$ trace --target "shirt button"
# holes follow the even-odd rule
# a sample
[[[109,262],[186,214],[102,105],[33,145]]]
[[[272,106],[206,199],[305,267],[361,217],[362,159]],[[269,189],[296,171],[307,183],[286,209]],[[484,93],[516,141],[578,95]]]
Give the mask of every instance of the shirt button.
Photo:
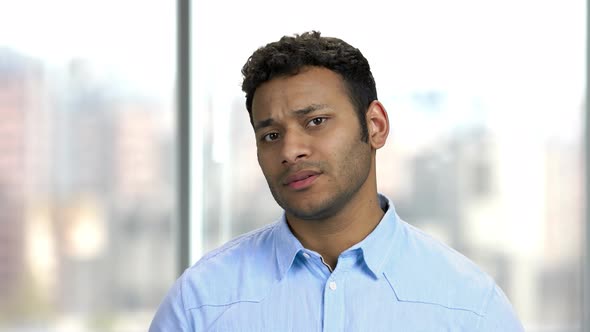
[[[309,259],[310,257],[310,255],[308,253],[304,252],[303,254],[304,258]]]
[[[337,286],[335,281],[331,281],[329,284],[329,288],[333,291],[336,290]]]

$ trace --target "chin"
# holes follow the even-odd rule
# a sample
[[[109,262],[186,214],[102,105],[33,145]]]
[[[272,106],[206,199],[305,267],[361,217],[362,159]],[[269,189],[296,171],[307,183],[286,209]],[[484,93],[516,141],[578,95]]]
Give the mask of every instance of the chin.
[[[322,219],[326,213],[322,213],[322,211],[313,210],[309,210],[295,209],[289,208],[284,210],[288,213],[299,219],[306,220],[313,220]]]
[[[304,220],[313,220],[324,219],[333,216],[339,210],[338,206],[331,201],[325,201],[320,203],[320,200],[316,200],[308,204],[303,204],[299,205],[295,204],[280,204],[287,213],[297,218]]]
[[[271,188],[271,192],[279,206],[285,210],[287,214],[291,215],[299,219],[306,220],[311,220],[324,219],[336,215],[350,199],[350,195],[342,194],[337,195],[329,194],[325,192],[321,193],[312,191],[292,193],[287,193],[287,195],[281,194],[274,190],[276,188]]]

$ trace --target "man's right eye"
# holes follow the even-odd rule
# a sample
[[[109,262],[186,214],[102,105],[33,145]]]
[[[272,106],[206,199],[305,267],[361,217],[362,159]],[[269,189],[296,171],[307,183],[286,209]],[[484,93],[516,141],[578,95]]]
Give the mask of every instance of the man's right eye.
[[[274,133],[270,133],[263,136],[262,139],[263,141],[270,142],[275,140],[278,139],[279,135],[280,134],[276,133],[272,132]]]

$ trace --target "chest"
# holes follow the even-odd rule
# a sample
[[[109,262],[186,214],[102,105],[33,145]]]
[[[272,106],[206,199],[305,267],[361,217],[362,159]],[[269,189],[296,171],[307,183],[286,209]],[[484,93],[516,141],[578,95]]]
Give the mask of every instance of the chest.
[[[396,298],[395,293],[387,281],[383,279],[377,280],[350,275],[325,278],[315,278],[291,279],[274,286],[262,300],[257,302],[238,302],[220,310],[216,307],[217,313],[209,317],[202,329],[208,331],[320,331],[324,332],[341,331],[472,331],[475,324],[473,314],[463,311],[457,311],[434,304],[400,301]],[[205,307],[205,311],[214,309]]]

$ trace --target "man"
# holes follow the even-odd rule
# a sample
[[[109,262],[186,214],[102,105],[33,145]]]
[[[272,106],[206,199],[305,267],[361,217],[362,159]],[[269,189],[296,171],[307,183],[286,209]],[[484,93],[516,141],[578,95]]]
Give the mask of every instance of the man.
[[[374,80],[368,63],[359,50],[338,39],[322,37],[318,31],[281,39],[259,49],[250,57],[242,70],[246,105],[256,137],[258,160],[274,198],[285,212],[276,223],[237,238],[206,255],[179,278],[161,305],[149,331],[508,331],[524,331],[509,302],[495,282],[464,257],[404,222],[396,215],[393,203],[377,192],[375,161],[376,151],[385,144],[389,129],[388,114],[377,98]]]

